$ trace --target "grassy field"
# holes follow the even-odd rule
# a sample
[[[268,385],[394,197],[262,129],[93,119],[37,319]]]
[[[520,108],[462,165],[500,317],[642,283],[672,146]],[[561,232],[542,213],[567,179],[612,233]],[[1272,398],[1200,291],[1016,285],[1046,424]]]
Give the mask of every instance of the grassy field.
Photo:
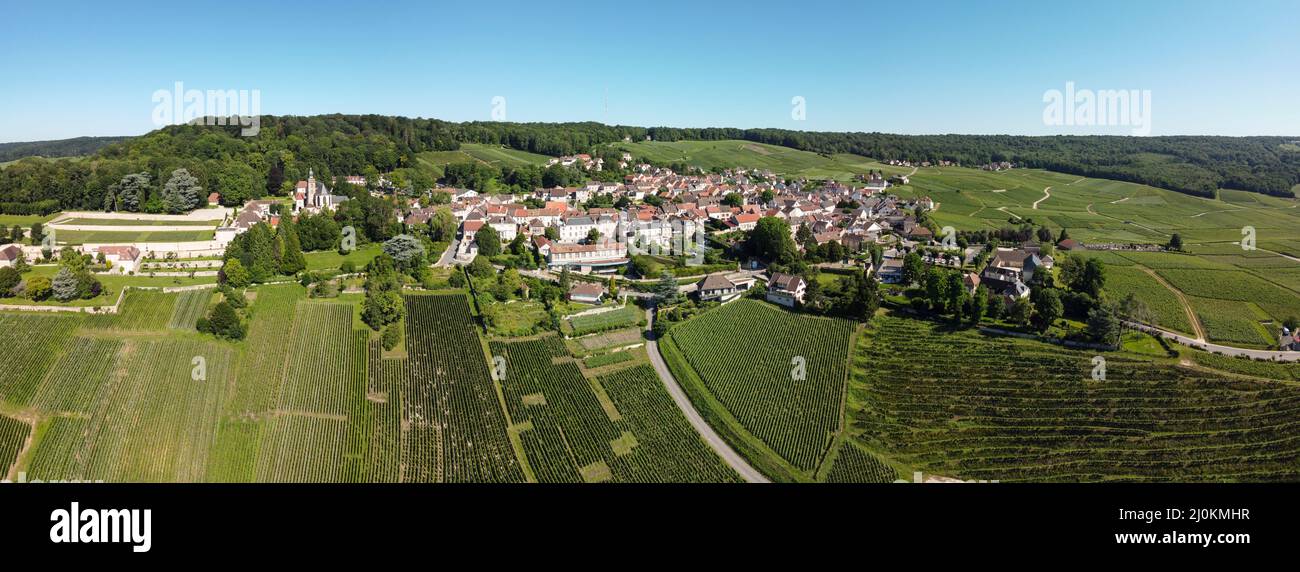
[[[940,204],[934,215],[937,222],[961,230],[993,229],[1009,225],[1009,221],[1029,219],[1036,224],[1069,229],[1071,236],[1082,241],[1164,243],[1175,233],[1179,233],[1192,250],[1206,244],[1225,244],[1241,240],[1243,226],[1255,227],[1261,248],[1268,243],[1285,243],[1300,239],[1300,215],[1296,200],[1224,190],[1218,199],[1206,199],[1133,183],[1087,178],[1040,170],[1026,169],[992,172],[956,167],[920,168],[907,185],[892,190],[903,197],[929,196]],[[1050,186],[1050,198],[1043,197]]]
[[[34,301],[22,298],[11,298],[0,300],[4,304],[49,306],[98,307],[111,306],[116,303],[123,289],[132,286],[158,288],[203,285],[214,285],[218,279],[212,276],[190,278],[186,276],[162,276],[154,277],[143,275],[97,274],[96,278],[100,280],[103,287],[100,295],[89,299],[77,299],[62,303],[52,298],[41,301]],[[52,264],[33,266],[31,272],[23,276],[25,280],[39,275],[53,279],[60,267]]]
[[[520,167],[530,165],[544,166],[552,157],[497,146],[469,143],[464,143],[457,151],[428,151],[417,154],[417,162],[441,172],[446,165],[455,163],[478,162],[491,165],[499,168],[506,167]]]
[[[158,243],[212,241],[215,235],[215,229],[189,231],[123,232],[111,231],[88,231],[62,230],[55,233],[56,243],[62,245],[100,244],[139,243],[149,242]]]
[[[890,166],[859,155],[843,154],[826,155],[783,147],[739,140],[697,141],[616,143],[610,145],[628,152],[637,158],[644,158],[661,163],[681,162],[706,169],[736,167],[766,169],[787,176],[847,180],[858,174],[877,169],[888,174],[908,174],[912,169]]]
[[[48,215],[14,215],[0,214],[0,225],[4,226],[8,229],[16,225],[24,227],[24,229],[28,229],[32,224],[39,223],[43,224],[57,217],[61,214],[59,213]]]
[[[351,261],[358,270],[362,269],[375,257],[382,252],[382,245],[373,243],[359,246],[354,250],[346,254],[340,254],[337,250],[321,251],[304,253],[307,269],[311,271],[338,270],[345,261]]]
[[[77,225],[96,226],[177,226],[216,227],[220,221],[214,220],[201,221],[184,218],[173,220],[135,219],[103,218],[70,218],[58,222],[58,226],[66,225],[71,226]]]
[[[840,405],[844,389],[846,367],[854,326],[853,322],[794,314],[762,302],[743,299],[720,307],[674,327],[658,346],[677,379],[686,388],[699,409],[708,410],[714,426],[764,473],[781,480],[812,479],[841,427]]]
[[[1294,481],[1300,477],[1300,442],[1293,430],[1300,422],[1295,405],[1300,402],[1300,386],[1244,380],[1179,366],[1157,359],[1107,354],[1105,381],[1093,381],[1093,354],[1022,340],[988,337],[970,331],[950,332],[942,326],[907,318],[879,317],[859,339],[846,411],[849,439],[906,475],[918,470],[927,476],[1006,481]]]

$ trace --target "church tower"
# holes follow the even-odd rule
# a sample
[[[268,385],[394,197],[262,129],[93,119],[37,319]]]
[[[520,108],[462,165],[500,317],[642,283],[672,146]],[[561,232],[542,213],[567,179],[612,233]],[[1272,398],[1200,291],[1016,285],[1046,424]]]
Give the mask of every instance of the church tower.
[[[309,176],[307,182],[307,191],[306,204],[312,206],[316,206],[316,196],[317,188],[313,170],[309,168]]]

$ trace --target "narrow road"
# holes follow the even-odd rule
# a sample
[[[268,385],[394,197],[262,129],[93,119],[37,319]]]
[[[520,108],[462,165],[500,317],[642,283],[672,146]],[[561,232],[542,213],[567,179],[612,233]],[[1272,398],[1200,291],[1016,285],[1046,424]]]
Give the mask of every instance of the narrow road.
[[[749,483],[766,483],[771,482],[750,465],[723,440],[699,414],[674,378],[661,357],[652,332],[647,333],[647,352],[653,367],[675,403],[689,422],[719,457]],[[653,310],[646,310],[647,329],[652,331]]]
[[[1144,266],[1138,265],[1141,270],[1148,274],[1165,288],[1175,295],[1186,314],[1192,326],[1197,337],[1195,340],[1198,343],[1205,343],[1208,339],[1203,327],[1189,300],[1186,298],[1185,294],[1167,282],[1152,269]]]
[[[434,265],[434,267],[444,267],[450,265],[456,251],[459,245],[460,239],[454,238],[447,248],[442,254],[439,259]]]
[[[1044,189],[1044,197],[1034,202],[1031,209],[1037,210],[1039,208],[1039,204],[1044,201],[1051,197],[1050,191],[1051,187],[1049,186]]]
[[[1179,333],[1148,325],[1129,321],[1125,321],[1129,326],[1197,349],[1212,352],[1217,352],[1231,357],[1244,356],[1253,359],[1261,359],[1291,362],[1300,361],[1300,351],[1255,350],[1202,342]]]

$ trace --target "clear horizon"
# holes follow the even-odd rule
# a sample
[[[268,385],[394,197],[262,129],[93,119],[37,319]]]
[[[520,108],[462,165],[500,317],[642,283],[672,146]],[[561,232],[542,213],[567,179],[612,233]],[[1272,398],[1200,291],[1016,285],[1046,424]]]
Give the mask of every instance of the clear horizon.
[[[440,3],[436,6],[405,2],[362,6],[325,2],[291,6],[228,2],[189,18],[166,3],[143,2],[126,8],[70,1],[15,5],[0,27],[0,47],[11,56],[0,93],[0,142],[55,140],[81,136],[139,135],[155,129],[153,94],[182,82],[187,90],[257,90],[262,115],[370,114],[475,121],[541,122],[591,121],[630,126],[775,128],[807,131],[1011,135],[1130,135],[1142,131],[1137,123],[1075,125],[1045,121],[1046,94],[1074,85],[1078,90],[1132,90],[1150,95],[1149,135],[1300,136],[1300,25],[1300,4],[1281,0],[1226,5],[1210,2],[1101,2],[1079,7],[1010,1],[976,6],[953,2],[931,2],[906,10],[880,3],[670,3],[639,11],[596,6],[560,11],[519,4]]]

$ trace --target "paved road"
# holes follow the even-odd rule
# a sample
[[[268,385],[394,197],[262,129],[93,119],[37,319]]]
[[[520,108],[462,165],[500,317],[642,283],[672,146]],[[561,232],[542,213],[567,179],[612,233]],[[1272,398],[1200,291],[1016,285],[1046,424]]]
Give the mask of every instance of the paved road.
[[[439,260],[434,265],[434,267],[444,267],[450,265],[456,251],[459,245],[460,239],[453,239],[453,240],[448,247],[442,254]]]
[[[1258,358],[1292,362],[1300,360],[1300,352],[1292,351],[1258,350],[1233,347],[1199,341],[1185,335],[1154,327],[1132,322],[1125,322],[1130,326],[1149,333],[1163,337],[1194,348],[1212,352],[1218,352],[1228,356],[1245,356],[1253,359]]]
[[[710,447],[747,482],[756,483],[766,483],[771,482],[750,465],[724,441],[700,415],[676,381],[660,355],[652,333],[647,338],[647,352],[654,368],[673,400],[691,424]],[[647,324],[652,324],[654,310],[647,310]]]

